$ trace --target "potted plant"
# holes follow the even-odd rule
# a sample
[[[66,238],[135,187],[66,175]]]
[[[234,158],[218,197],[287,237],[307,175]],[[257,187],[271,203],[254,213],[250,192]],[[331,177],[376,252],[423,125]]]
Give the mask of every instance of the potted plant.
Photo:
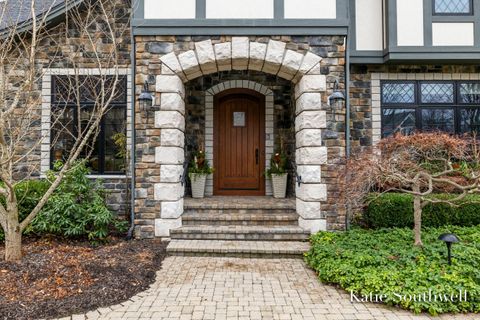
[[[200,150],[194,154],[194,157],[189,168],[189,178],[191,182],[192,194],[192,198],[204,198],[205,192],[206,179],[208,175],[213,173],[214,169],[210,167],[204,151]]]
[[[266,172],[266,176],[272,180],[273,194],[274,198],[286,198],[286,193],[288,173],[286,171],[287,158],[283,152],[279,152],[274,154],[271,159],[270,164],[270,168]]]

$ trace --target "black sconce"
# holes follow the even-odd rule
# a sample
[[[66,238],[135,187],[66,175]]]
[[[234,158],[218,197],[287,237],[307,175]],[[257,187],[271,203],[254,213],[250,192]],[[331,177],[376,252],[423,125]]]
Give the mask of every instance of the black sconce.
[[[148,85],[149,87],[148,81],[145,81],[143,90],[142,91],[138,99],[140,105],[140,109],[143,111],[148,111],[148,109],[152,107],[154,98],[152,93],[149,90]]]
[[[460,242],[459,238],[454,234],[450,234],[447,233],[440,235],[438,239],[445,242],[448,252],[448,264],[451,265],[451,248],[453,243],[457,243]]]
[[[341,110],[344,108],[345,100],[345,96],[343,92],[339,90],[339,83],[338,79],[336,79],[334,85],[333,92],[328,98],[328,105],[332,111],[333,113],[333,118],[335,122],[335,111],[337,110]]]

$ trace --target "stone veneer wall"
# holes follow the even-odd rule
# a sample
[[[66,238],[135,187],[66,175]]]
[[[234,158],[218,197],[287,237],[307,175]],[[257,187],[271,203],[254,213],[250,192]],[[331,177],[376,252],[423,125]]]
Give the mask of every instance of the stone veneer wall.
[[[276,36],[272,37],[252,36],[246,41],[241,37],[142,36],[136,38],[137,49],[136,53],[137,63],[136,87],[138,95],[145,80],[149,80],[151,90],[156,92],[156,106],[146,113],[136,108],[137,120],[137,152],[136,237],[168,236],[168,229],[180,226],[183,209],[183,199],[172,195],[183,194],[184,188],[178,181],[179,167],[185,158],[183,141],[185,126],[185,89],[182,83],[209,74],[233,69],[242,70],[249,69],[278,75],[298,82],[307,71],[301,69],[311,61],[318,61],[300,83],[296,85],[296,106],[297,156],[300,174],[305,178],[306,184],[297,189],[297,210],[301,216],[300,223],[313,231],[327,228],[331,230],[343,229],[345,212],[336,206],[338,193],[337,176],[341,172],[345,154],[344,123],[344,110],[338,110],[333,114],[327,106],[327,97],[332,93],[334,81],[338,79],[344,88],[344,38],[335,36],[311,37]],[[167,166],[165,180],[162,180],[162,169],[157,169]],[[302,163],[303,159],[312,159],[313,164]],[[168,153],[172,159],[162,159]],[[315,199],[306,202],[300,199]]]
[[[49,36],[55,40],[44,39],[37,51],[36,64],[40,76],[47,69],[53,73],[57,70],[62,70],[73,68],[72,60],[75,60],[75,68],[86,72],[98,67],[96,56],[91,50],[88,41],[79,37],[80,32],[69,26],[66,33],[66,24],[62,22],[49,28]],[[50,160],[42,158],[42,148],[51,143],[45,143],[45,139],[49,139],[48,128],[49,123],[42,118],[43,107],[38,105],[38,114],[33,116],[31,134],[20,142],[16,147],[19,154],[24,154],[35,148],[15,169],[15,179],[22,179],[27,177],[40,178],[42,173],[41,168],[42,160],[45,164]],[[117,0],[113,2],[109,1],[107,6],[113,3],[114,7],[107,7],[106,11],[110,12],[118,30],[125,30],[121,36],[118,59],[115,65],[122,69],[130,70],[130,47],[129,19],[130,5],[123,0]],[[109,208],[122,217],[129,211],[129,184],[124,183],[124,178],[110,178],[103,176],[104,185],[107,191],[107,201]],[[50,83],[44,85],[45,78],[50,76],[39,77],[35,93],[42,97],[42,102],[50,102]],[[15,70],[19,77],[12,77],[12,91],[16,90],[15,84],[22,80],[22,70]],[[102,50],[107,53],[111,51],[108,43],[103,43],[98,45],[97,49],[101,56]],[[111,59],[107,59],[103,68],[112,68]],[[98,25],[91,25],[93,29],[101,26],[101,20]],[[41,145],[37,145],[39,141],[43,141]]]
[[[352,137],[352,151],[355,152],[371,145],[379,139],[380,131],[380,94],[378,82],[383,79],[388,80],[424,80],[450,80],[454,79],[477,80],[480,72],[480,67],[476,65],[352,65],[351,70],[351,111],[352,115],[351,119]]]

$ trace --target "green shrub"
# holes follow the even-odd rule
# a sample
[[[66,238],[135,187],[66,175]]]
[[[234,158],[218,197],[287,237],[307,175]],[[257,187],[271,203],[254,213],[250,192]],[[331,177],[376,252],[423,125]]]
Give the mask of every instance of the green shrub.
[[[321,232],[311,237],[312,248],[305,256],[307,262],[318,274],[321,281],[332,284],[337,284],[357,297],[373,294],[385,294],[384,303],[417,312],[428,312],[434,315],[442,313],[480,312],[480,226],[474,227],[457,227],[427,228],[424,232],[424,249],[413,246],[413,232],[409,229],[390,229],[372,230],[356,229],[343,233]],[[423,299],[410,300],[409,297],[421,296],[431,290],[433,294],[458,294],[460,289],[467,292],[467,301],[458,302],[444,301],[422,301]],[[453,246],[453,263],[450,267],[446,261],[446,249],[444,243],[438,240],[438,236],[446,232],[455,232],[462,241]]]
[[[413,227],[413,196],[407,194],[395,193],[387,193],[382,195],[372,195],[373,199],[366,208],[361,218],[362,223],[371,228]],[[453,207],[447,204],[429,204],[423,208],[422,221],[424,227],[438,227],[447,225],[470,226],[480,225],[480,196],[476,195],[469,195],[461,205],[457,207]],[[447,199],[454,195],[436,195],[436,198],[442,198]]]
[[[49,234],[71,238],[87,237],[92,241],[104,240],[112,229],[118,230],[123,232],[126,228],[126,222],[119,221],[111,211],[107,208],[105,200],[105,192],[100,181],[93,181],[87,177],[90,172],[83,161],[79,161],[66,175],[62,182],[49,199],[42,210],[23,233],[39,235]],[[18,184],[15,189],[19,203],[19,214],[21,221],[30,213],[47,190],[50,185],[49,181],[54,179],[55,172],[48,172],[48,180],[30,180]],[[3,239],[3,233],[0,231],[0,239]]]

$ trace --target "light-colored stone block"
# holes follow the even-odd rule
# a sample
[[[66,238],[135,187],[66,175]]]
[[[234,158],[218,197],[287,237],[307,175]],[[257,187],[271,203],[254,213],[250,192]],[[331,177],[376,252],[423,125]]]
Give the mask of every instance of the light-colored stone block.
[[[313,234],[317,233],[320,231],[326,231],[327,229],[327,224],[325,219],[305,220],[307,219],[299,218],[299,226],[306,230],[310,231],[312,235]]]
[[[322,129],[327,127],[326,111],[304,111],[296,117],[295,122],[295,127],[296,133],[304,129]]]
[[[252,70],[261,71],[263,67],[265,59],[267,47],[267,45],[263,43],[254,42],[250,42],[250,48],[249,67],[248,65],[249,70]]]
[[[297,148],[306,147],[315,147],[322,146],[322,130],[320,129],[305,129],[298,132],[297,131],[296,138],[296,146]]]
[[[311,110],[319,110],[322,108],[322,104],[321,93],[315,92],[307,92],[300,95],[296,101],[296,114],[298,114],[302,112],[302,111]]]
[[[300,186],[296,185],[296,195],[298,199],[305,201],[314,201],[312,202],[319,201],[326,201],[327,199],[327,188],[326,184],[301,184]]]
[[[248,65],[249,53],[249,37],[232,37],[232,68],[235,70],[243,70],[247,69]]]
[[[185,132],[185,117],[180,113],[176,111],[155,111],[155,127],[158,128],[165,129],[163,128],[170,129],[178,129]]]
[[[155,162],[159,164],[174,164],[183,165],[183,164],[185,160],[185,153],[183,148],[177,147],[166,147],[160,146],[162,147],[156,147],[155,152]]]
[[[183,84],[182,79],[175,75],[158,75],[156,79],[156,92],[165,93],[178,93],[183,99],[185,96],[185,89]]]
[[[178,55],[178,59],[181,66],[188,80],[191,80],[198,77],[202,74],[200,68],[198,61],[196,57],[195,51],[191,50],[185,52]]]
[[[322,61],[322,57],[319,56],[311,52],[307,52],[304,57],[301,65],[299,69],[299,73],[304,74],[308,72]]]
[[[327,163],[327,147],[304,147],[296,150],[296,165],[321,165]]]
[[[181,96],[179,94],[175,93],[162,93],[160,97],[160,109],[163,111],[177,111],[181,113],[181,114],[185,114],[185,102]]]
[[[184,194],[184,187],[179,183],[156,183],[154,186],[154,200],[159,201],[177,201],[183,198]]]
[[[161,218],[166,219],[176,219],[180,217],[183,214],[184,210],[184,201],[185,200],[181,199],[179,201],[169,202],[162,202],[161,205]]]
[[[173,73],[180,77],[184,82],[186,79],[185,75],[175,53],[172,52],[161,57],[160,60],[162,63],[162,73],[164,74],[168,74]]]
[[[164,146],[175,146],[179,147],[184,148],[185,142],[185,136],[183,132],[177,129],[162,129],[161,132],[161,145]]]
[[[195,45],[195,49],[200,67],[204,75],[217,72],[217,70],[215,54],[211,40],[204,40],[206,41],[196,42]]]
[[[177,219],[155,219],[155,236],[158,237],[170,237],[170,230],[180,228],[182,225],[181,217]]]
[[[308,92],[324,92],[326,89],[326,77],[323,75],[304,75],[296,86],[295,89],[295,98],[296,98],[300,97],[303,93]]]
[[[291,50],[287,50],[284,57],[282,64],[282,65],[278,74],[279,76],[288,80],[291,80],[296,75],[303,60],[303,55],[297,52]]]
[[[160,172],[160,181],[162,182],[175,183],[181,182],[181,177],[183,174],[183,166],[181,165],[161,165]]]
[[[319,165],[313,165],[309,166],[303,165],[298,165],[297,168],[298,175],[301,177],[303,183],[320,183],[321,181],[321,166]]]
[[[277,74],[279,70],[283,60],[285,52],[286,43],[280,41],[270,40],[268,44],[265,59],[265,63],[262,70],[267,73],[273,74]]]
[[[220,71],[224,71],[231,70],[232,66],[232,59],[231,44],[230,42],[227,42],[223,43],[215,44],[214,47],[215,55],[217,63],[218,69]]]
[[[321,203],[319,202],[306,202],[300,199],[296,199],[296,211],[301,218],[306,219],[320,219],[322,218],[321,207]]]

